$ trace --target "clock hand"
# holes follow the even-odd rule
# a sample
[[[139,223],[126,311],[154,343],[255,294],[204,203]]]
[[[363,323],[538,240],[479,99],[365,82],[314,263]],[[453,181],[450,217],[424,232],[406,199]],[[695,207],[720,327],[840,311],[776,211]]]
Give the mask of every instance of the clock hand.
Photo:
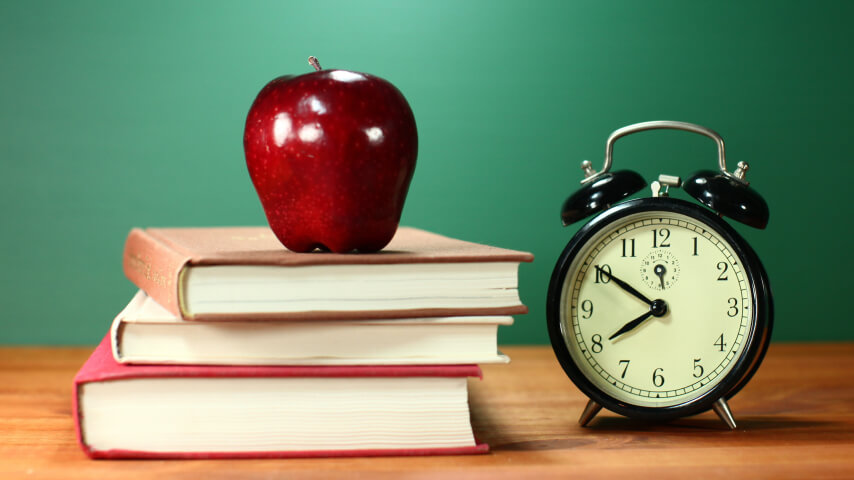
[[[649,299],[632,287],[625,282],[613,276],[610,272],[606,271],[597,265],[595,266],[596,270],[602,274],[607,276],[618,285],[618,286],[632,295],[643,301],[647,304],[651,306],[653,305],[653,301]]]
[[[637,318],[627,323],[616,332],[607,339],[612,340],[619,336],[632,330],[641,324],[646,319],[653,315],[652,311],[650,310]]]
[[[661,285],[662,291],[665,287],[664,280],[664,276],[666,272],[666,267],[665,269],[664,265],[659,264],[654,267],[654,273],[659,277]]]
[[[664,316],[667,312],[668,309],[665,300],[657,299],[651,303],[649,311],[635,319],[627,323],[611,336],[608,338],[611,340],[638,327],[642,322],[651,316],[660,317]]]

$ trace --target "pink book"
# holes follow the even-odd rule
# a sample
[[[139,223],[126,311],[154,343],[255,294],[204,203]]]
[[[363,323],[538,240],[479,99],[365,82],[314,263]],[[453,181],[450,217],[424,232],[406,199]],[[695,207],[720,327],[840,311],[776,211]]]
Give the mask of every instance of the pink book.
[[[73,411],[79,443],[90,458],[236,458],[486,454],[489,446],[475,441],[470,422],[467,394],[467,377],[482,377],[479,367],[472,365],[440,366],[217,367],[203,366],[128,366],[117,363],[112,356],[107,336],[74,378]]]
[[[208,228],[163,228],[133,229],[127,238],[123,259],[124,271],[128,278],[166,309],[185,320],[196,320],[369,319],[480,315],[514,315],[528,312],[518,296],[518,265],[534,259],[530,253],[499,248],[455,239],[413,228],[401,227],[385,250],[369,254],[295,253],[285,249],[268,227],[212,227]]]

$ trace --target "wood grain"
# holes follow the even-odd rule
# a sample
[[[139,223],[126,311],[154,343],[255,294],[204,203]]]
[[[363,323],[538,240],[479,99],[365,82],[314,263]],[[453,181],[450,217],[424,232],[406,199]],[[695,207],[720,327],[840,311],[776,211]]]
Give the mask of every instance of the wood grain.
[[[625,477],[636,478],[854,478],[854,344],[772,344],[768,356],[753,381],[730,403],[740,428],[729,432],[712,412],[666,424],[639,423],[604,411],[585,429],[575,423],[586,401],[564,375],[548,347],[508,347],[503,350],[514,359],[510,365],[484,366],[484,380],[471,382],[471,399],[476,435],[493,447],[489,455],[444,457],[267,460],[125,461],[90,461],[77,446],[71,416],[71,380],[90,352],[90,348],[0,348],[0,478],[259,478],[535,478],[572,477],[588,479]]]

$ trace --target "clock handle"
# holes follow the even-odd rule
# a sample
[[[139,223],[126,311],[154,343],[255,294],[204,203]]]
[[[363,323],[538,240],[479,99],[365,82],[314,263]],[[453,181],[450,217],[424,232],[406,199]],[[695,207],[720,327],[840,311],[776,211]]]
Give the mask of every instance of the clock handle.
[[[676,121],[649,121],[625,126],[613,132],[606,141],[605,158],[601,171],[597,172],[590,167],[585,168],[586,178],[582,180],[582,184],[592,182],[611,170],[614,143],[620,138],[630,134],[648,130],[663,129],[672,129],[693,132],[709,137],[716,142],[718,149],[718,162],[721,173],[727,177],[731,178],[743,183],[743,171],[741,167],[734,173],[728,172],[726,167],[724,142],[721,136],[711,129],[695,124]]]

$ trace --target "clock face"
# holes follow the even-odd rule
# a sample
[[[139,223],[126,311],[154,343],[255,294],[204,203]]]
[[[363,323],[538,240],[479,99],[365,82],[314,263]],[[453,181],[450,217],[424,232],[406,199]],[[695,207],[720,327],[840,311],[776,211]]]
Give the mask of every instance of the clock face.
[[[720,231],[697,217],[671,211],[647,209],[619,217],[599,228],[583,242],[570,263],[563,280],[559,307],[560,333],[573,363],[590,384],[613,400],[633,406],[658,408],[682,405],[704,396],[721,383],[745,355],[753,331],[754,295],[744,260]]]

